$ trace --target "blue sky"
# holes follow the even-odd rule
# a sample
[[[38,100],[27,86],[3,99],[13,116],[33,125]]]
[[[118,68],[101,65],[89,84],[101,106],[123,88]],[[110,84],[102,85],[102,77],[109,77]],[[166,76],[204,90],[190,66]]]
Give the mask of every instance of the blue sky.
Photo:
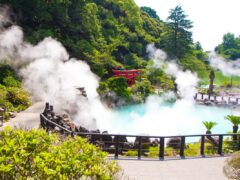
[[[165,21],[169,14],[169,10],[180,4],[190,20],[193,21],[194,28],[192,29],[194,41],[200,41],[204,50],[213,50],[218,44],[222,42],[222,38],[224,33],[230,32],[234,33],[236,36],[240,36],[240,18],[239,14],[240,10],[240,0],[135,0],[138,6],[147,6],[152,8],[156,10],[161,19]]]

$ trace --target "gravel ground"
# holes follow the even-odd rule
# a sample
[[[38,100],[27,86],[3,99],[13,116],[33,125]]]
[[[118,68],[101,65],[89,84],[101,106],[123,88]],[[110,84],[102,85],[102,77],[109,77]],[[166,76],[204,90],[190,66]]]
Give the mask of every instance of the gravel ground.
[[[34,104],[26,110],[17,114],[18,115],[14,118],[9,120],[8,122],[4,123],[3,127],[0,128],[0,130],[4,128],[5,126],[9,126],[14,128],[31,129],[35,129],[39,128],[40,122],[40,114],[43,110],[45,106],[45,103],[41,102],[39,102]]]
[[[228,157],[216,157],[214,158],[204,158],[192,159],[170,160],[159,161],[147,160],[116,160],[123,169],[125,175],[129,177],[130,180],[227,180],[223,173],[223,166],[225,161]]]

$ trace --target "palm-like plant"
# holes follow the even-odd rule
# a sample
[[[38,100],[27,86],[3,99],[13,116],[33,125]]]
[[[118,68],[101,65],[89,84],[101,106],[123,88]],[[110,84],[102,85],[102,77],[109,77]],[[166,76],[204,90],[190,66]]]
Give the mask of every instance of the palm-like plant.
[[[204,121],[201,123],[203,123],[206,129],[207,129],[206,134],[211,134],[211,129],[218,124],[216,122],[208,121]]]
[[[211,129],[218,124],[216,122],[208,121],[204,121],[201,123],[203,123],[206,129],[207,129],[206,134],[211,134]],[[218,144],[216,140],[210,135],[206,136],[210,141],[213,145],[218,146]]]
[[[240,116],[229,115],[224,118],[229,121],[233,124],[233,133],[237,133],[238,131],[238,127],[239,129],[238,125],[240,124]],[[237,136],[233,136],[233,140],[237,140]]]

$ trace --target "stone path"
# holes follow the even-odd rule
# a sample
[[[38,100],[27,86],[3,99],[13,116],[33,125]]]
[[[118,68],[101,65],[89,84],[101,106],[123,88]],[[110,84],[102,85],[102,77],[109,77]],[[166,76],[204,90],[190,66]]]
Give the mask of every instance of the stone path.
[[[128,176],[130,180],[227,180],[223,173],[223,169],[224,163],[227,157],[216,157],[214,158],[200,158],[194,159],[172,160],[157,161],[151,160],[117,160],[118,164],[123,168],[124,174]]]
[[[4,123],[3,127],[0,128],[0,130],[7,126],[25,129],[35,129],[39,128],[40,122],[40,114],[43,110],[45,106],[45,103],[41,102],[38,102],[34,104],[26,110],[22,112],[21,112],[14,118],[9,120],[8,122]]]

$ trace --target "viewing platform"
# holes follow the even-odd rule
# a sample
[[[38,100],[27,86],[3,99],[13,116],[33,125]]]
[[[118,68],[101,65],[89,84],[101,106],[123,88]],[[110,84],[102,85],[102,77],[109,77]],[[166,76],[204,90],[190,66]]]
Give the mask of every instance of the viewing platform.
[[[240,105],[240,95],[239,93],[231,94],[226,94],[222,96],[218,95],[212,95],[201,93],[196,93],[194,97],[195,101],[199,104],[206,105],[212,105],[226,107],[239,107]]]

